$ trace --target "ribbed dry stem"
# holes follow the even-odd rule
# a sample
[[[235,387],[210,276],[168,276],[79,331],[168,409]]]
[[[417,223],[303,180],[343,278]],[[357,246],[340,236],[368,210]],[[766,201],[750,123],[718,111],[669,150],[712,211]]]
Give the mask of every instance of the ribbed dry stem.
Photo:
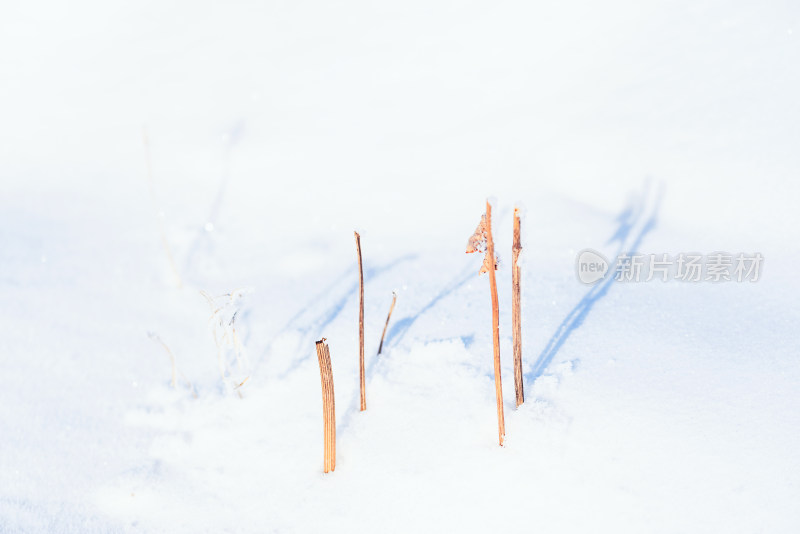
[[[521,250],[520,222],[519,209],[515,207],[513,218],[512,270],[512,334],[513,340],[514,374],[516,401],[517,407],[524,403],[524,390],[522,366],[521,323],[521,268],[518,263],[519,257]]]
[[[492,309],[492,324],[494,356],[494,365],[497,409],[499,441],[500,446],[503,446],[505,433],[500,360],[499,317],[499,308],[495,268],[489,268]],[[495,256],[491,222],[491,205],[487,200],[486,208],[487,257],[491,266],[495,261]]]
[[[325,342],[325,338],[316,342],[316,348],[320,369],[323,407],[324,435],[324,472],[327,473],[335,470],[336,450],[336,428],[334,388],[332,370],[329,348]]]
[[[354,232],[357,247],[359,274],[360,300],[359,305],[359,357],[360,379],[360,411],[366,411],[365,376],[364,339],[364,283],[360,237],[359,232]]]
[[[381,354],[384,340],[390,319],[394,307],[396,302],[397,296],[396,292],[393,292],[393,297],[389,312],[388,313],[386,321],[381,338],[378,351],[378,354]]]

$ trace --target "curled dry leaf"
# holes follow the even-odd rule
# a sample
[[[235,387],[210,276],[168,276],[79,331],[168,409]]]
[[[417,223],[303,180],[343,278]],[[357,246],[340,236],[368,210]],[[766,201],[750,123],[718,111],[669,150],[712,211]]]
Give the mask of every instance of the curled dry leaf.
[[[467,244],[466,253],[472,253],[479,252],[483,253],[487,252],[487,247],[488,239],[487,234],[486,217],[484,213],[481,218],[481,220],[474,233],[469,239]],[[480,275],[488,272],[491,267],[491,261],[487,255],[484,259],[484,261],[479,272]],[[494,267],[496,271],[498,268],[498,263],[497,258],[495,258]]]
[[[478,275],[488,272],[491,265],[490,259],[489,259],[488,254],[484,259],[480,270]],[[499,260],[495,257],[494,268],[496,272],[499,267]]]
[[[474,233],[469,239],[465,253],[486,252],[487,248],[486,214],[481,216],[481,220]]]

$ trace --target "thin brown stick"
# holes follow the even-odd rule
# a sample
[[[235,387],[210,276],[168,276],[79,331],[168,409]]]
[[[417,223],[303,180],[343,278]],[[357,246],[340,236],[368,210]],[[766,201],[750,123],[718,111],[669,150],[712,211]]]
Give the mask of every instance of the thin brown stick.
[[[323,408],[324,432],[324,472],[327,473],[335,470],[336,449],[335,444],[336,437],[335,402],[332,369],[329,348],[324,337],[322,339],[316,342],[316,350],[320,368]]]
[[[379,345],[378,354],[381,354],[385,336],[388,326],[392,312],[396,302],[397,296],[396,292],[393,292],[393,298],[383,331]]]
[[[335,470],[336,462],[336,425],[334,395],[334,390],[332,373],[331,369],[330,388],[330,393],[329,418],[330,422],[329,427],[329,436],[331,454],[330,461],[330,467],[331,471]],[[325,346],[325,355],[327,362],[331,361],[329,348],[327,344]]]
[[[160,233],[163,248],[174,275],[178,289],[182,287],[182,280],[175,263],[169,243],[167,239],[166,231],[163,220],[159,211],[155,188],[155,182],[152,168],[149,141],[146,128],[144,126],[142,131],[148,181],[152,203]]]
[[[500,360],[499,319],[499,308],[495,270],[495,257],[491,223],[491,205],[487,200],[486,207],[487,258],[488,257],[490,264],[489,270],[492,308],[492,327],[493,333],[494,367],[497,407],[499,442],[500,446],[503,446],[505,433]]]
[[[519,209],[515,207],[513,218],[512,270],[512,333],[513,341],[514,373],[516,400],[517,407],[524,403],[524,390],[522,366],[521,323],[521,291],[520,287],[521,277],[521,268],[518,263],[519,257],[521,251],[520,222]]]
[[[354,232],[357,248],[358,258],[360,289],[359,318],[359,355],[360,377],[360,411],[366,411],[365,378],[364,338],[364,283],[360,237],[359,232]]]

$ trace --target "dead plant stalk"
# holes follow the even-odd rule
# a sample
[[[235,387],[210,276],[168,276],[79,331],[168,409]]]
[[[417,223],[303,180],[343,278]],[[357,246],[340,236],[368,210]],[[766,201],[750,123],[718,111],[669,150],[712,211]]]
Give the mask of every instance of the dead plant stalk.
[[[381,338],[378,351],[378,354],[381,354],[385,336],[393,309],[397,300],[397,296],[396,292],[393,292],[393,297],[389,312],[388,313],[386,321]]]
[[[473,235],[468,242],[466,253],[481,252],[485,250],[486,254],[480,273],[489,272],[492,310],[492,326],[494,361],[494,372],[497,408],[499,445],[503,446],[505,433],[500,360],[499,331],[499,309],[496,278],[497,263],[492,235],[491,218],[491,205],[487,200],[486,205],[486,212]]]
[[[360,411],[366,411],[365,378],[364,338],[364,282],[360,236],[358,232],[354,232],[356,242],[358,259],[360,296],[359,307],[359,358],[360,380]]]
[[[519,209],[515,207],[513,218],[512,271],[512,332],[513,342],[514,372],[516,403],[517,407],[524,403],[524,390],[522,366],[521,323],[521,268],[519,264],[519,257],[522,249],[520,231],[520,220]]]
[[[316,342],[316,350],[318,358],[320,370],[323,406],[324,436],[324,473],[335,471],[336,449],[336,434],[335,403],[334,388],[329,346],[325,343],[326,339],[324,338]]]
[[[491,205],[487,200],[486,205],[487,239],[487,254],[490,259],[491,263],[489,270],[492,308],[492,322],[494,361],[495,383],[498,421],[499,443],[501,447],[504,442],[505,431],[504,422],[504,415],[501,376],[500,351],[499,326],[499,307],[497,287],[495,269],[496,271],[495,260],[494,245],[492,236],[491,213]]]

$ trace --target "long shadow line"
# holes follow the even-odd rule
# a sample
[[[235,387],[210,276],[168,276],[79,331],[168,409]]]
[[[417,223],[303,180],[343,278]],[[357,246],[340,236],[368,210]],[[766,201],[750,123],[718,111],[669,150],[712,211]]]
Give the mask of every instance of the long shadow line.
[[[443,289],[418,311],[414,314],[403,318],[394,323],[388,333],[385,342],[386,347],[396,346],[403,339],[417,319],[435,306],[443,299],[455,292],[470,280],[476,277],[474,264],[466,267]],[[509,215],[510,209],[506,207],[499,212],[496,219],[502,221]]]
[[[384,345],[386,349],[384,355],[390,352],[389,348],[397,345],[407,333],[416,320],[439,303],[443,299],[450,295],[476,276],[474,265],[469,265],[444,288],[414,314],[406,317],[396,322],[388,334]],[[357,398],[353,396],[341,419],[341,423],[337,427],[338,432],[343,433],[350,425],[359,405]],[[367,361],[365,372],[365,379],[369,385],[378,367],[387,359],[384,357],[372,357]]]
[[[606,295],[615,281],[616,272],[609,272],[606,278],[598,285],[592,287],[571,311],[567,315],[557,329],[538,358],[531,371],[526,374],[526,380],[532,381],[541,376],[544,371],[572,333],[581,326],[595,304]],[[645,213],[647,198],[649,194],[649,184],[646,184],[645,189],[641,196],[639,205],[628,206],[617,218],[620,226],[608,242],[621,241],[615,257],[626,249],[625,242],[635,226]],[[627,250],[631,252],[636,251],[645,236],[655,228],[661,199],[660,190],[655,199],[652,211]]]
[[[303,336],[310,332],[314,332],[320,336],[325,327],[332,323],[342,311],[353,294],[355,294],[358,288],[358,282],[353,282],[334,303],[329,306],[324,310],[313,320],[309,326],[298,329]],[[369,267],[364,270],[364,282],[365,284],[381,274],[389,271],[401,264],[413,259],[417,256],[413,254],[407,254],[382,265],[374,267]],[[311,309],[316,301],[316,299],[310,301],[295,317],[294,321],[301,316],[305,310]],[[351,268],[346,272],[342,278],[346,278],[350,276],[355,277],[356,270]],[[291,321],[286,327],[288,329],[291,325]]]
[[[358,282],[354,282],[347,287],[333,303],[327,306],[305,326],[295,329],[299,334],[299,340],[293,352],[297,355],[278,379],[285,377],[302,362],[315,354],[308,336],[313,333],[317,338],[323,334],[324,329],[334,321],[345,308],[348,301],[358,291]],[[313,310],[318,301],[327,293],[332,291],[348,277],[355,276],[353,268],[348,268],[331,284],[323,291],[307,302],[278,332],[283,332],[292,328],[303,316],[308,311]],[[379,266],[369,267],[364,270],[364,278],[365,284],[376,277],[395,268],[399,265],[418,257],[414,254],[406,254]],[[270,341],[262,352],[254,371],[258,369],[265,360],[265,356],[269,354],[273,346],[274,341]]]
[[[439,303],[442,300],[460,288],[475,276],[474,270],[474,266],[469,266],[464,273],[458,276],[447,286],[443,289],[418,311],[414,314],[403,318],[395,322],[389,332],[385,341],[385,345],[387,348],[398,344],[405,336],[416,320]]]

